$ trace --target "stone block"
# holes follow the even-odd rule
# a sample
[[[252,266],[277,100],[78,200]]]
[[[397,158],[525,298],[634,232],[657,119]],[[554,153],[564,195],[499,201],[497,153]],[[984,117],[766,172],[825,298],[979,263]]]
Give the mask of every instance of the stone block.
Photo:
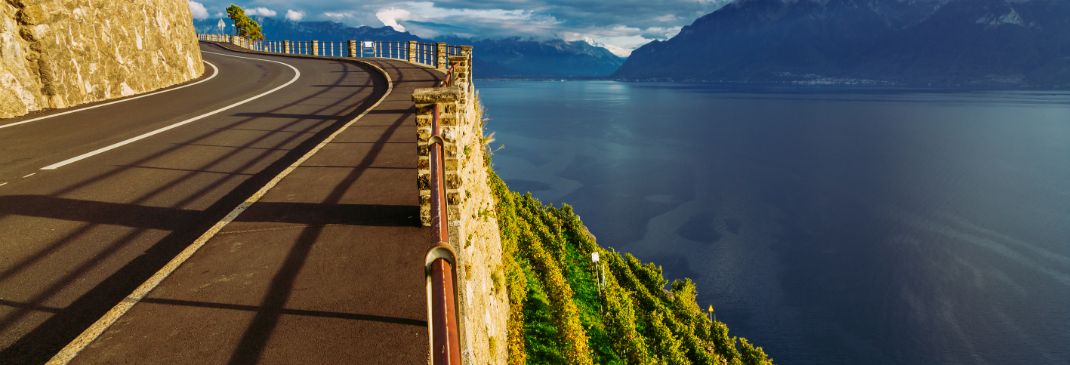
[[[412,99],[415,103],[419,104],[423,103],[427,104],[438,103],[444,103],[456,101],[461,98],[462,89],[454,87],[440,87],[436,88],[419,88],[413,91]]]

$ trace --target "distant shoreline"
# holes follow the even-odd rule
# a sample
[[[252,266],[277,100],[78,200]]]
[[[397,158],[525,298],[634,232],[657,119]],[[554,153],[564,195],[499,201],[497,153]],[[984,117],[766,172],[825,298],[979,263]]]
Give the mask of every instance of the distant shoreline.
[[[802,84],[786,82],[736,82],[714,81],[680,81],[661,79],[627,79],[606,77],[598,78],[583,78],[493,77],[481,78],[476,75],[475,81],[526,81],[549,82],[586,81],[611,81],[635,84],[664,84],[687,85],[709,87],[722,87],[728,90],[803,91],[863,91],[930,92],[998,92],[1002,91],[1019,92],[1025,91],[1032,92],[1070,92],[1070,85],[1058,88],[997,85],[985,86],[915,86],[899,84],[862,85],[848,84]]]

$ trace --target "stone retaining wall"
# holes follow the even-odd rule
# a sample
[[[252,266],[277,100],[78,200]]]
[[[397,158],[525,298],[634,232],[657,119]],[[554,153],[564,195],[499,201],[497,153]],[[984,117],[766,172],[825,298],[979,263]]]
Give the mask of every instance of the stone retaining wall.
[[[509,307],[494,196],[488,182],[483,114],[471,77],[471,49],[465,48],[464,55],[449,57],[449,64],[454,69],[451,87],[419,89],[414,92],[418,133],[418,184],[420,188],[421,220],[425,225],[430,225],[430,176],[429,141],[432,131],[431,126],[435,104],[439,104],[445,156],[444,161],[450,243],[457,254],[457,288],[460,306],[459,311],[463,329],[462,359],[465,364],[503,364],[507,358],[507,326]]]
[[[187,0],[6,0],[0,2],[0,118],[19,116],[35,110],[68,107],[80,104],[142,93],[184,82],[199,77],[204,71]]]

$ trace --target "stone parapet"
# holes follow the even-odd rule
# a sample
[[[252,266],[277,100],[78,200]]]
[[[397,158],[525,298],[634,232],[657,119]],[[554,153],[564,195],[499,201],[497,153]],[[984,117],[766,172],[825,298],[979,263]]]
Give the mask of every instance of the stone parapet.
[[[449,244],[456,253],[458,311],[462,329],[462,359],[464,364],[503,364],[507,358],[507,324],[509,308],[503,273],[501,243],[497,221],[494,196],[489,184],[482,110],[471,80],[471,47],[462,56],[446,57],[444,49],[438,52],[443,69],[447,63],[451,66],[453,75],[449,86],[414,90],[413,96],[416,114],[418,165],[417,184],[419,189],[421,222],[426,226],[431,224],[431,184],[430,148],[432,140],[442,139],[444,155],[443,164],[449,235]],[[440,136],[431,135],[436,106],[439,114]]]

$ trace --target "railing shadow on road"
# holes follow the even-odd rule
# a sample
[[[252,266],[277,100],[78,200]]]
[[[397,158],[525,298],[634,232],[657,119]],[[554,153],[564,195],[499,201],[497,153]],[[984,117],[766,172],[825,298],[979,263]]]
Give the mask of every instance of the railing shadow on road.
[[[204,213],[199,211],[128,204],[27,195],[0,196],[0,216],[19,216],[47,218],[96,224],[162,230],[175,230],[183,227],[181,223],[193,220]],[[233,222],[285,223],[309,225],[326,225],[331,224],[373,226],[397,226],[412,227],[418,225],[419,206],[400,205],[272,202],[258,202],[239,215]],[[416,167],[394,167],[399,169],[416,171]],[[57,205],[65,208],[60,210],[54,209]]]
[[[312,247],[324,230],[324,224],[304,227],[287,255],[282,266],[271,280],[267,293],[262,300],[254,317],[244,332],[228,363],[233,364],[246,364],[258,362],[272,334],[285,310],[285,306],[300,271],[311,252]],[[413,117],[412,111],[407,111],[391,124],[360,162],[334,187],[323,201],[323,205],[334,205],[339,203],[349,187],[355,184],[364,174],[383,150],[383,145],[402,125]],[[414,214],[403,219],[407,224],[418,223],[418,206],[415,211],[405,210],[399,215]],[[279,210],[277,206],[274,212],[261,212],[260,215],[275,216],[279,214],[289,214],[284,210]],[[386,210],[391,208],[378,208]]]
[[[237,116],[255,118],[291,119],[300,118],[305,119],[329,121],[342,121],[344,116],[328,115],[304,115],[298,114],[276,113],[235,113],[232,115]]]
[[[297,120],[275,129],[205,164],[200,170],[195,169],[134,200],[125,207],[149,213],[147,219],[129,218],[122,222],[137,228],[107,245],[100,251],[45,287],[15,310],[0,318],[0,331],[5,331],[28,314],[42,307],[44,302],[75,283],[81,276],[152,228],[173,230],[146,250],[82,294],[69,305],[56,311],[44,311],[55,313],[0,352],[0,363],[43,363],[170,260],[228,212],[327,136],[366,109],[378,98],[374,93],[331,125],[291,149],[284,155],[242,183],[197,215],[200,219],[186,220],[181,228],[169,224],[149,221],[179,215],[183,211],[176,209],[166,212],[146,207],[140,203],[160,194],[203,171],[211,171],[212,167],[235,156],[245,147],[252,147],[302,122]],[[32,213],[47,216],[39,204],[62,203],[79,213],[63,213],[56,219],[71,219],[85,224],[0,273],[0,281],[10,278],[36,264],[45,264],[46,258],[63,247],[71,245],[95,228],[109,223],[109,219],[85,209],[102,208],[98,203],[57,200],[66,195],[101,182],[108,177],[134,169],[143,164],[170,155],[190,144],[210,138],[220,130],[208,130],[183,143],[177,143],[128,165],[117,166],[55,192],[48,197],[37,197],[36,204],[0,204],[0,218],[9,214]],[[225,176],[172,206],[180,207],[206,191],[218,188],[234,178],[247,174],[234,174]],[[315,99],[332,89],[324,89],[269,110],[275,113]],[[316,114],[352,102],[361,90],[354,90],[337,101],[310,112]],[[276,148],[291,145],[300,136],[293,135],[277,140]],[[245,171],[263,161],[265,155],[247,162],[236,171]],[[255,121],[256,117],[246,117],[227,125],[234,128]],[[371,73],[367,67],[338,61],[346,67],[354,67],[362,73]],[[349,73],[340,73],[335,83],[342,84]],[[412,224],[396,219],[382,224]],[[367,208],[375,210],[385,209],[390,213],[392,208]],[[306,126],[310,130],[317,125]]]
[[[459,364],[461,355],[460,338],[463,334],[463,327],[457,316],[458,305],[453,266],[456,258],[451,248],[446,222],[442,166],[444,136],[440,134],[438,119],[442,104],[434,103],[432,135],[426,147],[430,147],[430,177],[419,171],[418,181],[420,186],[421,206],[421,216],[424,215],[425,181],[431,180],[430,198],[431,204],[430,225],[434,233],[432,242],[433,246],[426,256],[425,275],[427,285],[429,325],[432,349],[430,361],[436,364]],[[405,73],[399,71],[404,68],[411,68],[428,77],[435,84],[423,86],[439,86],[438,75],[427,68],[419,68],[413,64],[421,64],[435,68],[446,75],[441,86],[450,86],[450,80],[455,70],[454,66],[460,67],[460,77],[466,80],[464,92],[473,92],[469,89],[471,74],[471,46],[449,46],[444,43],[430,44],[409,41],[403,51],[400,42],[374,42],[373,57],[393,58],[409,62],[403,66],[399,66],[400,62],[367,61],[382,68],[392,68],[395,76],[395,93],[403,93],[416,99],[414,83],[401,87]],[[293,44],[302,45],[306,42],[257,42],[238,37],[205,35],[199,35],[202,40],[233,43],[237,47],[268,54],[292,54]],[[362,44],[360,53],[354,51],[355,41],[350,40],[348,58],[366,58]],[[309,41],[310,52],[296,52],[316,56],[320,54],[318,41]],[[233,357],[231,363],[258,359],[259,352],[256,357]],[[380,45],[397,43],[397,47],[390,46],[387,53],[378,52]],[[425,149],[424,141],[418,141],[419,149]],[[425,217],[421,217],[421,225],[429,225]]]
[[[312,310],[292,309],[283,308],[280,312],[281,315],[327,318],[360,321],[369,321],[412,326],[426,327],[427,321],[423,320],[363,314],[325,311]],[[235,310],[253,312],[258,312],[263,309],[257,306],[236,304],[181,300],[158,298],[145,298],[140,301],[146,303],[178,306]]]

